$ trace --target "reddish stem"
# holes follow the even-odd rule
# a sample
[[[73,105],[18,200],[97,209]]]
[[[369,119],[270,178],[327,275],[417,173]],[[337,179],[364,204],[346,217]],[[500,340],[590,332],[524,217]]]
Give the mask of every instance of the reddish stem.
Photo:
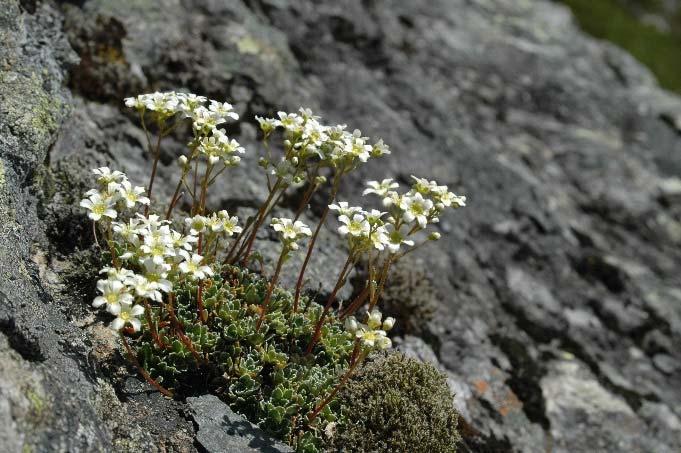
[[[137,359],[134,354],[123,333],[121,331],[120,335],[128,356],[128,358],[134,365],[147,382],[155,388],[161,393],[169,398],[173,398],[173,393],[159,384],[159,383],[150,376],[146,370],[142,367]]]

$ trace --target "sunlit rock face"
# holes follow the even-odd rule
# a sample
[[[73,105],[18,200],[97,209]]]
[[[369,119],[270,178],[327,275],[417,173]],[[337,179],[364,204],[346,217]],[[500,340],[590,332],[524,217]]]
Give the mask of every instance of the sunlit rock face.
[[[89,260],[90,226],[76,202],[92,184],[89,169],[104,163],[126,172],[135,185],[145,184],[150,162],[136,117],[123,107],[122,98],[157,89],[184,90],[233,103],[242,119],[227,131],[247,149],[242,165],[221,181],[208,204],[246,215],[267,195],[256,162],[261,152],[254,116],[309,107],[332,123],[345,123],[389,144],[393,155],[368,165],[344,182],[339,198],[360,204],[363,180],[392,177],[407,183],[411,174],[435,180],[468,197],[468,208],[444,215],[439,225],[444,238],[409,257],[436,307],[396,344],[446,371],[463,419],[460,431],[470,451],[669,452],[681,449],[681,281],[681,101],[658,87],[648,71],[620,49],[584,36],[576,27],[567,9],[551,2],[507,0],[355,1],[88,1],[60,3],[0,0],[0,397],[0,443],[15,451],[156,450],[195,451],[197,425],[185,403],[166,400],[138,381],[117,350],[116,338],[89,307],[95,275]],[[345,251],[332,227],[322,234],[308,274],[310,290],[328,293]],[[186,134],[166,138],[154,190],[157,197],[170,197],[174,188],[175,159],[183,150]],[[267,263],[276,258],[276,242],[265,233],[257,240]],[[304,220],[313,225],[326,197],[321,194]],[[295,209],[296,196],[284,201],[282,211]],[[281,280],[289,286],[295,278],[293,270]]]

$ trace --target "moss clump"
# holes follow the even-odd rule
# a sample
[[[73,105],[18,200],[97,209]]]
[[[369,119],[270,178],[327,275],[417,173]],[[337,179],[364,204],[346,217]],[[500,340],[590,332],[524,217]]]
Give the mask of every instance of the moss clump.
[[[352,414],[338,426],[333,439],[333,448],[341,451],[404,452],[455,452],[459,436],[457,430],[458,415],[453,405],[453,396],[448,388],[445,376],[432,366],[407,357],[397,352],[380,355],[374,360],[366,363],[349,382],[339,396],[344,414]]]

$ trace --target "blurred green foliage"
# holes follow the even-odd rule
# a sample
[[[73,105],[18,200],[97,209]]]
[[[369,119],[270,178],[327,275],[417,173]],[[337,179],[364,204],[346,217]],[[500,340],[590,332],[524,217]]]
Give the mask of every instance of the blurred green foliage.
[[[662,3],[658,0],[559,0],[571,8],[582,28],[590,34],[598,38],[610,41],[625,49],[650,69],[663,87],[681,93],[681,13],[677,12],[664,11]],[[662,15],[669,26],[669,31],[664,31],[643,22],[640,18],[642,13],[652,13]]]

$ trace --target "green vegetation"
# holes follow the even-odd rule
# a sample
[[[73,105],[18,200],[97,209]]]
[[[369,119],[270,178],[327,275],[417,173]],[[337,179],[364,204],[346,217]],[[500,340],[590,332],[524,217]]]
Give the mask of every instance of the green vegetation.
[[[168,319],[160,323],[157,330],[145,324],[141,338],[134,344],[142,365],[156,381],[185,394],[210,391],[224,399],[233,408],[271,433],[295,446],[300,451],[317,451],[322,442],[319,426],[338,420],[338,404],[334,401],[325,406],[319,415],[323,422],[310,424],[306,416],[314,411],[317,404],[332,391],[344,369],[348,368],[353,357],[354,339],[335,317],[330,317],[323,330],[321,344],[314,354],[306,355],[305,350],[324,307],[302,298],[302,310],[292,315],[293,297],[289,292],[278,289],[274,291],[262,329],[257,329],[260,309],[268,291],[268,280],[235,266],[226,266],[223,270],[204,282],[204,305],[211,315],[203,324],[199,321],[194,298],[198,288],[198,282],[188,282],[176,290],[174,304],[164,307],[165,315],[156,306],[150,319]]]
[[[455,452],[459,437],[457,430],[458,415],[453,405],[453,399],[448,387],[445,376],[431,365],[406,357],[402,353],[391,352],[366,363],[339,394],[344,413],[353,414],[344,424],[340,424],[333,438],[335,448],[340,451],[405,452]]]
[[[669,31],[665,32],[643,22],[637,18],[635,12],[655,12],[665,15],[658,1],[652,0],[629,2],[614,0],[560,0],[572,9],[581,27],[590,34],[598,38],[610,41],[626,50],[650,69],[663,87],[681,93],[681,21],[676,17],[671,18]]]

